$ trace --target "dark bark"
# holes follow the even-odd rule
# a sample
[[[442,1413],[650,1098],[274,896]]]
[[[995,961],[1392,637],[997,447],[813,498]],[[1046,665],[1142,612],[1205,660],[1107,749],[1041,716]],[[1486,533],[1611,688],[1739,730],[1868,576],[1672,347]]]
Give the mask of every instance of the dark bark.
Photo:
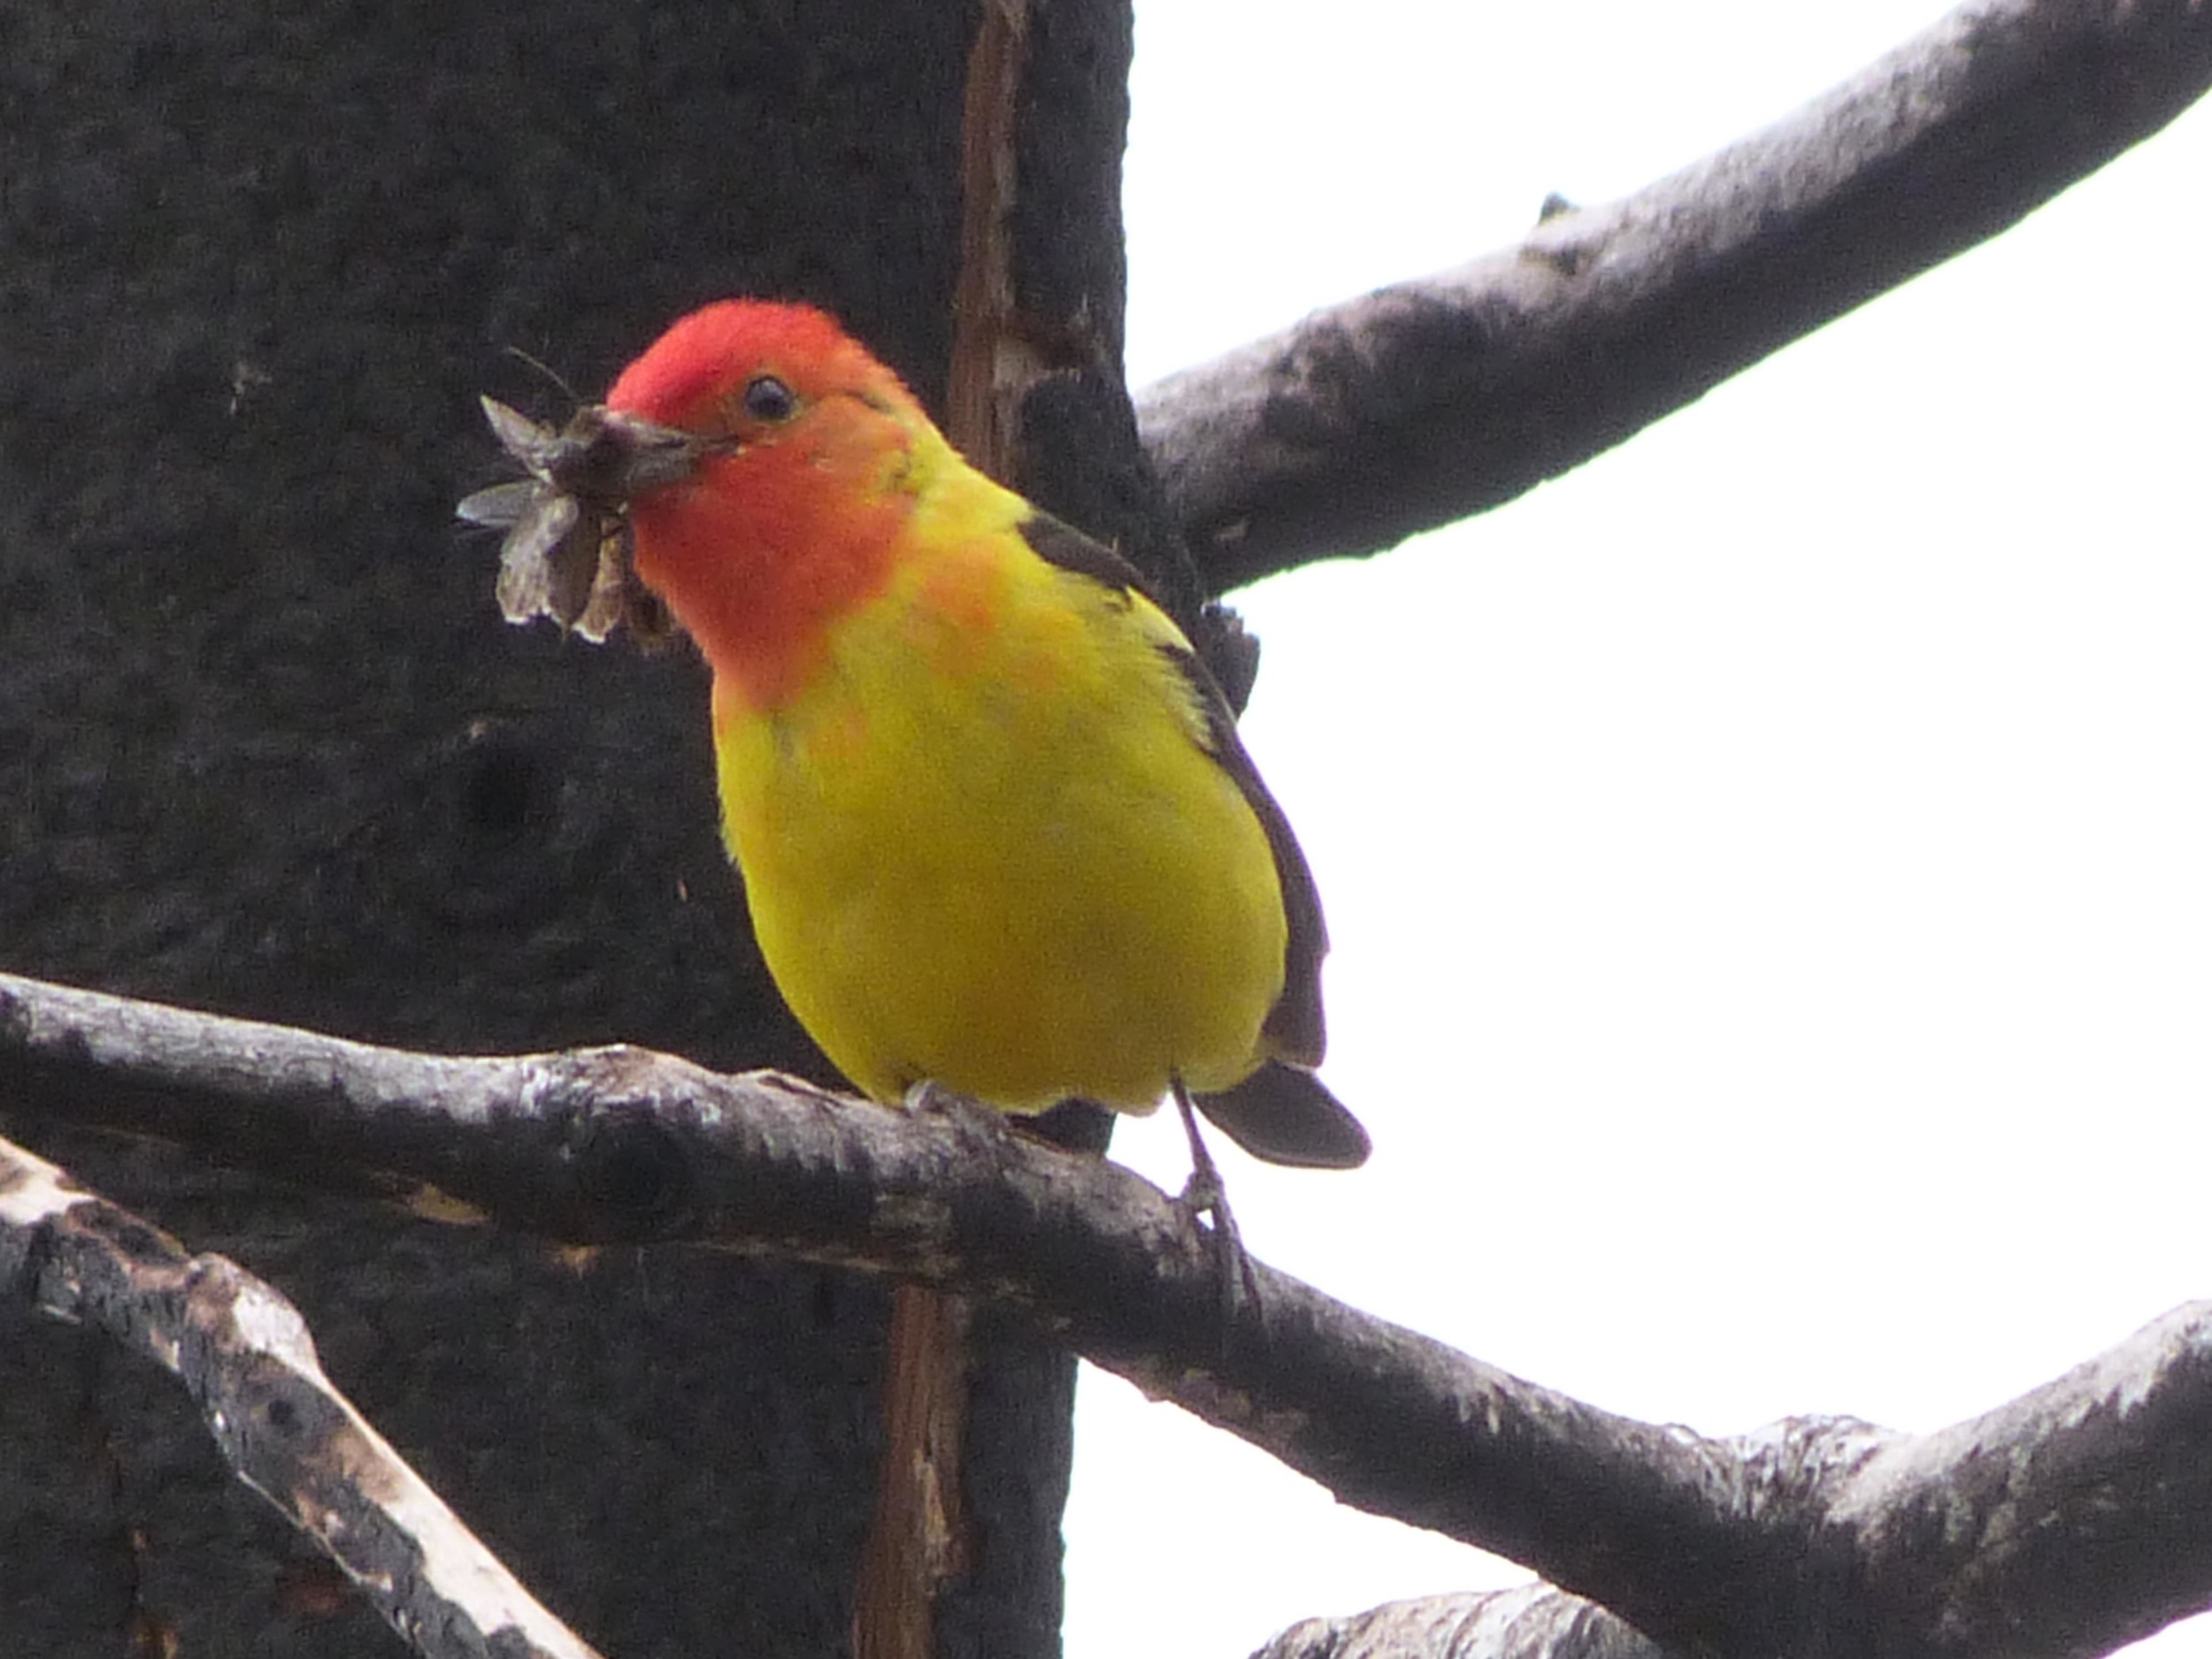
[[[950,356],[970,4],[457,5],[90,4],[0,16],[0,152],[7,245],[0,357],[0,949],[8,967],[431,1048],[637,1039],[723,1065],[776,1064],[828,1076],[764,975],[716,830],[702,673],[687,652],[598,651],[497,618],[492,539],[456,529],[453,502],[503,469],[475,407],[480,390],[550,416],[567,403],[503,349],[526,348],[591,394],[684,306],[741,291],[828,304],[940,405]],[[334,1374],[565,1611],[619,1655],[838,1652],[875,1474],[883,1293],[833,1272],[718,1256],[565,1258],[527,1239],[410,1219],[367,1199],[303,1194],[172,1153],[58,1131],[46,1149],[116,1199],[280,1283],[314,1322]],[[359,1608],[287,1592],[302,1551],[238,1502],[155,1377],[0,1313],[0,1625],[26,1656],[111,1655],[134,1617],[176,1628],[201,1655],[390,1655],[393,1642]],[[1044,6],[1022,167],[1071,279],[1019,299],[1041,317],[1079,302],[1118,350],[1120,228],[1099,186],[1120,154],[1126,6]],[[971,1620],[1031,1655],[1056,1650],[1056,1483],[1066,1478],[1068,1362],[1010,1353],[1048,1408],[981,1423],[972,1439],[1023,1480],[975,1496],[997,1545]],[[1125,445],[1098,465],[1141,468],[1125,403]],[[1064,448],[1039,436],[1041,491]]]

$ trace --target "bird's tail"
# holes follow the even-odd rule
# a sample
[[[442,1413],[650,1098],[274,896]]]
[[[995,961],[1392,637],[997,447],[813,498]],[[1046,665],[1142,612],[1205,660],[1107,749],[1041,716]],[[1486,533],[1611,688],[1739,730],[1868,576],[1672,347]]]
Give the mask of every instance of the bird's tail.
[[[1193,1097],[1199,1110],[1247,1152],[1265,1162],[1299,1167],[1341,1169],[1357,1168],[1367,1160],[1372,1145],[1363,1126],[1310,1070],[1271,1059],[1232,1089]]]

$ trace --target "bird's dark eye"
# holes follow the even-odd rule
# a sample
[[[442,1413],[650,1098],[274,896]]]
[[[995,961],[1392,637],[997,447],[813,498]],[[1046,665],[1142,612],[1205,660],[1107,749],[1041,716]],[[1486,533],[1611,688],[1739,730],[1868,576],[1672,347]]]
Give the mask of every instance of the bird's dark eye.
[[[787,419],[796,411],[797,396],[785,382],[772,375],[761,375],[752,380],[745,388],[742,402],[744,411],[749,418],[764,422],[774,423]]]

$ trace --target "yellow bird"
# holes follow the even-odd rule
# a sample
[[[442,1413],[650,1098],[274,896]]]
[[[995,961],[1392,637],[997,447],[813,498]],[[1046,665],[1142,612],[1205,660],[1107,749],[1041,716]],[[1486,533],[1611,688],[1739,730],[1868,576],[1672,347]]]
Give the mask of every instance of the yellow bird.
[[[1351,1168],[1368,1156],[1364,1130],[1312,1074],[1325,1047],[1318,969],[1327,942],[1313,881],[1290,828],[1247,757],[1218,687],[1130,565],[965,463],[899,380],[823,312],[798,305],[733,299],[683,317],[620,375],[603,404],[578,417],[545,478],[559,492],[627,513],[635,572],[697,642],[713,672],[712,716],[724,826],[765,961],[800,1021],[858,1089],[888,1102],[926,1081],[1010,1112],[1033,1113],[1074,1096],[1141,1113],[1173,1094],[1263,1160]]]

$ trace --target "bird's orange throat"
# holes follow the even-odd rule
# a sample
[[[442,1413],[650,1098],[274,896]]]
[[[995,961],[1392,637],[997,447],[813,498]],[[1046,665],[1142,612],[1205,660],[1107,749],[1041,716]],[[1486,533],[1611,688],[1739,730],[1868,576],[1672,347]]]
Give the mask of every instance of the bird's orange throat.
[[[809,683],[828,648],[828,634],[837,620],[879,593],[889,578],[911,498],[896,490],[864,495],[826,489],[806,465],[763,465],[799,457],[742,453],[705,463],[697,480],[640,499],[631,506],[637,572],[665,602],[700,647],[715,675],[718,702],[733,695],[757,710],[779,707]]]

